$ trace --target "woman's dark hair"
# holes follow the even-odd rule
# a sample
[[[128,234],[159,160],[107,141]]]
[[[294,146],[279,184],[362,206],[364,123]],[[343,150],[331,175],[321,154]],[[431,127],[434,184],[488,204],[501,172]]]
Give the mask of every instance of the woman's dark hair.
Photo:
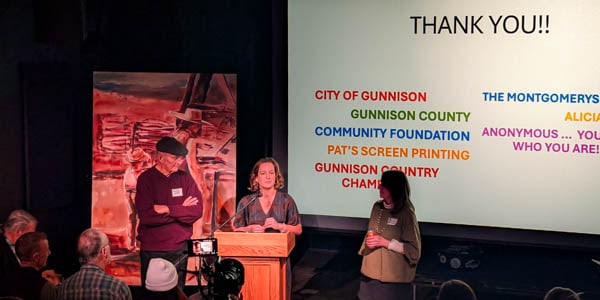
[[[406,176],[402,171],[396,170],[390,170],[383,172],[381,179],[381,185],[387,189],[390,193],[394,204],[392,211],[392,213],[397,213],[407,205],[413,206],[410,200],[410,188],[408,180]]]

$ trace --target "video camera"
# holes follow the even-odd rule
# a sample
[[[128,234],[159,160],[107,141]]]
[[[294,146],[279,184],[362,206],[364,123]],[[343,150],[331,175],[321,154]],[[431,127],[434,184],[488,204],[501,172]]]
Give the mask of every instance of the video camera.
[[[217,256],[218,252],[217,239],[215,238],[205,238],[203,239],[192,239],[187,241],[188,253],[189,256]]]
[[[219,225],[215,224],[217,212],[216,209],[216,190],[212,194],[213,196],[210,234],[207,238],[197,239],[191,239],[187,241],[188,256],[198,257],[200,262],[200,266],[195,272],[189,272],[197,275],[199,293],[203,299],[218,300],[225,300],[238,299],[244,282],[244,266],[240,261],[231,258],[221,259],[218,255],[218,246],[217,239],[213,237],[214,232],[219,230],[232,221],[242,209],[232,215],[224,222]],[[215,190],[218,185],[220,175],[235,175],[235,172],[223,171],[218,171],[214,173],[214,182]],[[207,285],[202,287],[201,278],[206,279]],[[254,201],[260,196],[256,193],[252,201]]]
[[[191,239],[187,241],[188,256],[200,257],[201,266],[196,272],[188,272],[193,273],[197,276],[199,293],[203,299],[217,300],[226,299],[237,299],[244,283],[244,267],[242,263],[235,259],[230,258],[226,259],[221,259],[218,255],[218,244],[216,238],[211,237],[200,239]],[[207,286],[202,286],[201,278],[205,278]]]

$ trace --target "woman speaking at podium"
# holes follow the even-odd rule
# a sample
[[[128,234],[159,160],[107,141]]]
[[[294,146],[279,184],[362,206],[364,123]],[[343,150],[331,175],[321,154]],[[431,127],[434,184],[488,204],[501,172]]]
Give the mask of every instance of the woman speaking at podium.
[[[250,185],[249,189],[253,193],[242,198],[238,204],[236,216],[233,223],[234,231],[247,232],[289,232],[299,235],[303,232],[299,213],[297,207],[293,198],[288,194],[279,190],[284,186],[284,179],[281,173],[279,165],[275,159],[270,157],[265,157],[256,162],[251,172],[249,181]]]
[[[249,181],[250,185],[249,190],[254,193],[246,196],[241,199],[238,205],[233,225],[234,231],[249,232],[253,232],[257,233],[264,232],[290,232],[299,236],[302,232],[302,226],[298,210],[294,200],[289,194],[278,190],[284,186],[284,179],[281,173],[279,165],[273,157],[263,158],[256,162],[251,172]],[[291,299],[291,265],[288,258],[286,265],[286,289],[287,299]]]

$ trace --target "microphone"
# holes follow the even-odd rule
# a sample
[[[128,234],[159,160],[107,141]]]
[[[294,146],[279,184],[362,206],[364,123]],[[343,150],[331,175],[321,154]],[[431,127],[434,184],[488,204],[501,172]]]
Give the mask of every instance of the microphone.
[[[214,231],[216,231],[220,229],[226,225],[233,219],[241,212],[245,210],[245,209],[263,195],[259,189],[257,192],[252,195],[250,201],[238,210],[229,218],[223,223],[218,226],[210,233],[209,237],[213,238],[214,234]]]

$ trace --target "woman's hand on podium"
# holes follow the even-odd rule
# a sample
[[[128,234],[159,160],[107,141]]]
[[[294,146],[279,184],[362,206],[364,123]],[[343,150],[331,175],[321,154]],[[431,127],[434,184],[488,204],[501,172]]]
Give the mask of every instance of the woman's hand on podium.
[[[286,232],[286,224],[282,223],[278,223],[274,218],[271,217],[266,219],[263,227],[266,228],[271,228],[279,231],[280,232]]]
[[[255,225],[251,225],[247,226],[247,232],[258,233],[263,233],[265,231],[265,227],[264,227],[260,225],[254,224]]]

